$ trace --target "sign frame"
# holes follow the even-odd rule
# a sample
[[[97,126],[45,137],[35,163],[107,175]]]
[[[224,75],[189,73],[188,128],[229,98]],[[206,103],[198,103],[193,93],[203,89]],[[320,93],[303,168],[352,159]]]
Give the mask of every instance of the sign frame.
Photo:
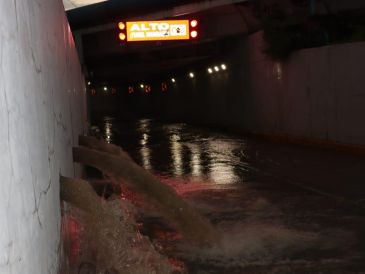
[[[191,28],[190,24],[190,20],[156,20],[152,21],[132,21],[126,22],[126,42],[161,41],[168,41],[187,40],[191,40],[192,38],[190,34]]]

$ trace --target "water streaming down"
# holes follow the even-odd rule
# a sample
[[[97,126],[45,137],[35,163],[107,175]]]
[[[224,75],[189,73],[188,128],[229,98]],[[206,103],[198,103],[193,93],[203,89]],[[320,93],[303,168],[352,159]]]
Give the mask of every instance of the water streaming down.
[[[149,236],[161,253],[173,260],[184,264],[188,273],[364,273],[365,269],[363,261],[365,242],[362,234],[365,222],[362,214],[338,200],[306,191],[294,185],[331,180],[335,183],[340,183],[347,178],[365,179],[362,169],[365,165],[364,159],[353,156],[280,145],[275,145],[217,132],[184,124],[167,124],[148,119],[125,121],[111,117],[107,117],[97,122],[107,141],[122,146],[135,161],[174,189],[214,223],[219,230],[223,240],[221,246],[207,249],[195,248],[181,240],[178,234],[164,221],[157,216],[143,215],[140,220],[143,225],[140,231]]]

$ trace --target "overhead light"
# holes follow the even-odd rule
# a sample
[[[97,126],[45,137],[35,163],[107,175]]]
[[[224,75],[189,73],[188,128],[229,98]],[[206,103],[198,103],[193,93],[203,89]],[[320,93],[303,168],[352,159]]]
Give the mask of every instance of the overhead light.
[[[213,73],[213,69],[212,68],[208,68],[207,70],[209,74],[212,74]]]
[[[228,67],[224,64],[221,65],[222,70],[226,70],[227,68]]]
[[[215,66],[214,69],[216,72],[220,72],[218,71],[220,70],[218,66]]]
[[[91,82],[89,80],[87,84],[88,84],[89,87],[91,84]]]
[[[142,88],[144,88],[144,84],[140,84],[140,88],[144,89]]]
[[[171,81],[173,83],[177,82],[176,81],[175,78],[172,78]]]
[[[198,36],[198,32],[194,30],[194,31],[191,32],[191,37],[193,38],[197,38]]]
[[[124,30],[126,26],[125,23],[121,22],[119,22],[118,27],[120,30]]]
[[[126,35],[124,33],[120,33],[119,36],[119,38],[121,41],[125,41],[126,39]]]
[[[198,26],[198,21],[196,20],[192,20],[190,23],[191,27],[195,28],[196,27]]]
[[[108,91],[108,87],[104,86],[103,89],[104,91]]]
[[[190,78],[194,78],[195,76],[193,72],[190,72],[189,75]]]

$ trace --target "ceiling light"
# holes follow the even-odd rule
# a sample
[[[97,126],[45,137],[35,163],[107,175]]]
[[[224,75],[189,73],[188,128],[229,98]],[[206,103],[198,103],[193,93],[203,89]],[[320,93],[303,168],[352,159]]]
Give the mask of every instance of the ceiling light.
[[[192,25],[190,26],[194,28],[197,27],[198,23],[198,21],[197,20],[193,20],[189,23]]]
[[[220,72],[218,71],[220,70],[218,66],[215,66],[214,69],[216,72]]]
[[[222,70],[226,70],[227,68],[228,67],[224,64],[221,65]]]
[[[124,33],[120,33],[119,36],[119,38],[121,41],[125,41],[126,39],[126,35]]]
[[[207,70],[209,74],[212,74],[213,73],[213,69],[212,68],[208,68]]]
[[[195,76],[193,72],[190,72],[189,75],[190,78],[194,78]]]
[[[194,30],[194,31],[191,32],[191,37],[193,38],[197,38],[198,34],[198,32]]]
[[[125,25],[123,22],[119,22],[118,27],[120,30],[124,30],[126,26]]]

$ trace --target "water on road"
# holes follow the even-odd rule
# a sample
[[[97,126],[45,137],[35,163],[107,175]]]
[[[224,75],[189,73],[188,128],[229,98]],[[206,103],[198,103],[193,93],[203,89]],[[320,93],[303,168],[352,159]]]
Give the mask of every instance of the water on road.
[[[184,264],[188,273],[336,273],[340,274],[353,273],[365,273],[365,223],[364,212],[359,206],[364,198],[365,161],[363,157],[309,148],[275,144],[255,140],[180,123],[170,124],[148,119],[125,121],[106,116],[97,123],[105,140],[123,147],[137,163],[155,175],[163,182],[173,187],[178,193],[192,204],[216,226],[222,237],[222,245],[218,248],[204,250],[191,247],[182,240],[171,227],[158,217],[145,216],[142,231],[150,236],[159,250],[177,264]]]

